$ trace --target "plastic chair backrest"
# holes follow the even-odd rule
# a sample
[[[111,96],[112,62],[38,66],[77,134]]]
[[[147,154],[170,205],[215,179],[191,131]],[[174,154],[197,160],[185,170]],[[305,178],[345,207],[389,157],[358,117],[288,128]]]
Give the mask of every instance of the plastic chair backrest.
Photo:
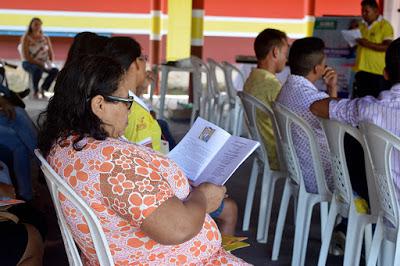
[[[344,140],[345,133],[347,133],[356,139],[362,146],[365,151],[363,138],[359,130],[349,125],[344,124],[333,120],[325,119],[321,119],[321,123],[328,141],[332,164],[334,178],[335,192],[338,197],[348,205],[351,204],[352,194],[352,188],[349,175],[345,153]]]
[[[235,104],[235,98],[237,94],[237,91],[241,91],[239,89],[235,88],[234,81],[233,73],[236,72],[242,84],[244,84],[245,80],[245,78],[242,72],[235,66],[223,60],[222,64],[227,88],[226,90],[230,100],[231,104]]]
[[[313,161],[313,166],[319,194],[322,195],[331,195],[331,193],[327,186],[318,145],[315,138],[313,131],[309,125],[300,117],[279,103],[275,103],[273,108],[282,139],[282,145],[284,149],[284,153],[289,174],[292,179],[299,184],[304,182],[302,173],[296,152],[292,136],[293,126],[295,125],[301,129],[307,137]],[[298,180],[299,176],[302,179]]]
[[[268,117],[272,122],[272,126],[275,138],[275,140],[280,140],[280,135],[275,118],[275,116],[271,108],[253,96],[245,92],[238,92],[238,96],[241,100],[243,106],[245,117],[245,121],[251,138],[264,145],[260,145],[260,147],[257,151],[261,160],[269,166],[268,155],[266,148],[266,143],[264,143],[264,139],[261,134],[257,125],[259,121],[257,121],[260,116],[264,117]],[[282,164],[283,160],[282,152],[278,144],[276,150],[279,162]]]
[[[223,66],[215,61],[214,59],[208,58],[207,61],[210,73],[211,83],[212,87],[212,91],[214,94],[214,95],[218,96],[222,90],[220,88],[217,77],[217,70],[219,69],[223,71]]]
[[[370,123],[362,122],[360,126],[362,132],[366,143],[369,159],[374,177],[379,201],[381,214],[388,221],[398,230],[399,225],[399,203],[392,172],[392,154],[394,150],[400,151],[400,138],[396,136],[384,129]]]
[[[83,265],[76,245],[63,213],[59,197],[59,193],[66,197],[81,213],[84,217],[89,228],[91,236],[99,263],[102,266],[110,266],[114,264],[107,240],[101,225],[97,217],[87,204],[63,179],[55,172],[42,155],[40,151],[36,148],[35,154],[41,163],[41,167],[47,182],[56,211],[66,250],[70,265]]]

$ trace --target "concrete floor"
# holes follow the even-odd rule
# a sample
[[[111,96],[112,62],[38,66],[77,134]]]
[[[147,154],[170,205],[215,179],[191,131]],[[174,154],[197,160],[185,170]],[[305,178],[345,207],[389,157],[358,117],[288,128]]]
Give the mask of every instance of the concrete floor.
[[[237,203],[239,208],[239,218],[237,226],[237,236],[247,236],[250,247],[245,248],[232,252],[237,256],[255,265],[290,265],[293,241],[294,230],[293,221],[293,206],[290,204],[284,233],[281,246],[281,250],[279,260],[274,262],[270,260],[276,220],[279,209],[280,199],[282,192],[283,182],[278,182],[274,200],[268,239],[268,244],[260,244],[256,242],[256,230],[259,204],[260,184],[258,184],[251,217],[250,230],[246,232],[241,231],[243,213],[247,190],[248,179],[250,175],[252,162],[252,158],[249,159],[243,163],[227,183],[228,193]],[[58,227],[57,221],[47,188],[43,181],[37,180],[38,170],[36,166],[33,173],[36,178],[34,183],[36,196],[35,204],[45,213],[49,229],[48,241],[46,243],[44,265],[55,265],[59,266],[68,265],[67,259]],[[319,210],[317,206],[313,215],[307,252],[306,265],[317,265],[320,243]],[[47,105],[47,101],[43,100],[32,100],[25,100],[27,106],[26,109],[34,121],[37,116]],[[181,139],[190,127],[188,121],[169,121],[170,126],[172,133],[177,140]],[[343,257],[328,256],[327,265],[341,265],[343,262]]]

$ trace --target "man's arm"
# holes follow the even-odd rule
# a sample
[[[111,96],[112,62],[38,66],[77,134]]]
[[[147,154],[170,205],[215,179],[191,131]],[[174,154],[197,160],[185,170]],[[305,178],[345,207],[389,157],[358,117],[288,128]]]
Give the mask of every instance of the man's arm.
[[[391,42],[391,40],[385,40],[381,43],[375,43],[371,42],[364,38],[361,38],[356,40],[357,44],[372,50],[376,51],[385,52],[390,44]]]
[[[329,102],[334,98],[327,98],[313,102],[310,107],[310,111],[316,116],[327,119],[329,119]]]

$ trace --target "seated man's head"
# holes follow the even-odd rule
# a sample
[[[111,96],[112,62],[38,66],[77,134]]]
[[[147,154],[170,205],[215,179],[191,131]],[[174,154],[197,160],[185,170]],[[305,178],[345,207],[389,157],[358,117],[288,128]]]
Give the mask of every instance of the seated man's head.
[[[385,79],[389,80],[393,85],[397,83],[400,83],[400,38],[398,38],[392,42],[391,43],[386,51],[385,59],[385,63],[386,65],[384,71],[384,75]]]
[[[258,62],[259,67],[263,68],[269,65],[268,70],[275,73],[281,72],[284,68],[287,61],[288,43],[286,34],[284,32],[274,29],[269,29],[269,28],[262,31],[256,38],[254,42],[254,49]]]
[[[109,137],[116,138],[123,135],[128,122],[128,118],[129,110],[133,102],[133,98],[128,97],[129,86],[126,72],[119,63],[110,58],[101,56],[84,56],[74,60],[60,71],[54,90],[54,95],[50,100],[46,111],[41,114],[38,122],[40,128],[39,139],[39,147],[45,155],[49,152],[52,145],[60,138],[62,139],[72,134],[77,135],[76,142],[86,136],[92,137],[98,140],[103,140]]]
[[[313,37],[308,37],[294,41],[291,47],[288,60],[291,72],[291,74],[306,77],[311,81],[315,81],[321,78],[325,72],[326,62],[326,57],[324,51],[325,46],[323,40],[319,38]]]
[[[361,3],[361,8],[362,18],[369,24],[373,23],[379,16],[379,10],[377,2],[374,0],[363,0]]]

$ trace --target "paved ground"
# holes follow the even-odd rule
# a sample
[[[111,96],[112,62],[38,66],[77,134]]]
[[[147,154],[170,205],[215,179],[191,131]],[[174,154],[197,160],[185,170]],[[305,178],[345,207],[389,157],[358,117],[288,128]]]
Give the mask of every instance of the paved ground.
[[[246,232],[241,231],[242,222],[242,218],[247,190],[247,186],[251,168],[252,158],[250,158],[241,166],[227,184],[229,194],[238,204],[240,214],[237,229],[237,235],[249,236],[248,242],[252,245],[250,247],[232,252],[236,255],[255,265],[290,265],[294,230],[293,221],[293,209],[291,205],[289,206],[287,223],[282,241],[281,249],[281,253],[278,261],[274,262],[270,261],[276,219],[279,207],[280,197],[282,193],[282,182],[278,183],[274,201],[271,222],[271,226],[269,231],[268,244],[260,244],[255,241],[257,218],[258,214],[259,188],[256,192],[255,202],[251,219],[250,230]],[[49,234],[45,252],[44,265],[55,265],[62,266],[68,264],[53,207],[48,193],[47,188],[43,182],[37,180],[37,166],[34,171],[35,180],[36,204],[45,214],[49,228]],[[316,265],[318,257],[320,242],[319,210],[317,207],[312,220],[310,236],[308,246],[306,265]],[[47,101],[30,100],[26,100],[28,114],[35,120],[37,116],[47,105]],[[169,121],[172,132],[176,139],[180,140],[187,131],[189,127],[188,121]],[[328,259],[328,265],[342,265],[342,257],[336,257],[330,256]]]

